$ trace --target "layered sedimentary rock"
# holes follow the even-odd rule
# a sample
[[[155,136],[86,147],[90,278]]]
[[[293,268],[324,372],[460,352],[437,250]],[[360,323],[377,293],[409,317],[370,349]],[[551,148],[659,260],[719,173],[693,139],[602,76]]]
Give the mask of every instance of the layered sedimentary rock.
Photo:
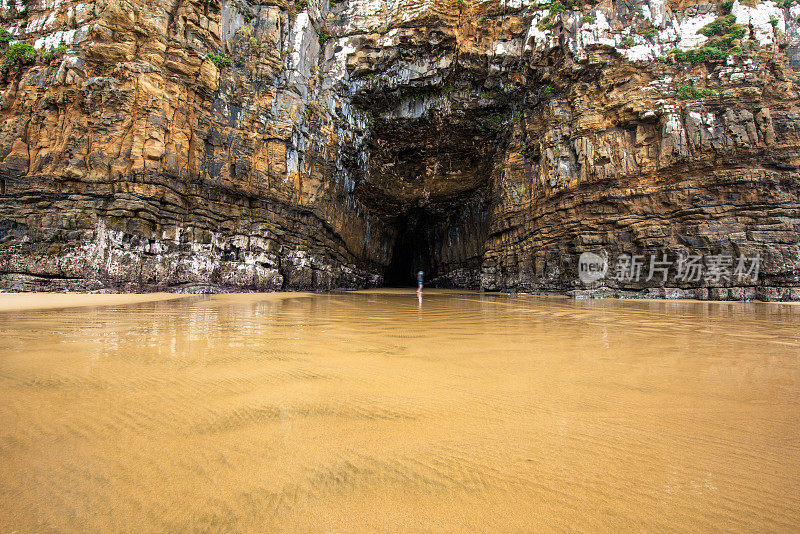
[[[613,260],[625,254],[759,256],[759,279],[742,281],[734,277],[654,284],[639,280],[605,280],[606,287],[669,296],[784,299],[800,298],[800,215],[798,75],[800,71],[800,6],[792,2],[699,3],[652,0],[646,2],[550,3],[521,0],[353,0],[336,2],[131,0],[4,2],[0,14],[13,39],[41,50],[36,62],[11,61],[4,78],[0,109],[0,285],[9,288],[210,289],[351,288],[410,281],[413,270],[424,269],[437,285],[495,290],[582,290],[577,256],[590,250]],[[728,12],[739,25],[735,35],[717,36],[708,27]],[[693,58],[722,39],[729,48],[719,57]]]

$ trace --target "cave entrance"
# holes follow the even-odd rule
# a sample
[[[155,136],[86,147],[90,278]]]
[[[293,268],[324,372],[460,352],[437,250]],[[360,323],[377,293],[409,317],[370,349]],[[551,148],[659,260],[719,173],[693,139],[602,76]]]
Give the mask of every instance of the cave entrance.
[[[489,229],[487,214],[495,157],[505,140],[498,130],[497,109],[464,109],[458,112],[407,114],[402,107],[392,112],[392,118],[381,118],[382,108],[372,106],[373,117],[378,116],[370,131],[368,168],[356,174],[354,194],[365,207],[380,218],[385,225],[390,257],[383,260],[384,283],[389,286],[406,287],[416,285],[416,271],[425,271],[425,283],[435,287],[478,287],[481,264]],[[386,109],[394,105],[387,101]]]
[[[424,279],[426,284],[435,287],[448,287],[473,288],[477,287],[485,243],[488,238],[488,228],[486,191],[476,191],[469,196],[423,207],[415,207],[396,217],[393,222],[395,233],[391,257],[384,271],[384,283],[391,287],[407,287],[416,285],[416,273],[421,270],[425,272]]]
[[[427,216],[422,210],[413,210],[400,218],[397,223],[397,234],[390,264],[386,271],[385,284],[391,287],[408,287],[416,285],[416,273],[421,270],[425,272],[426,281],[436,275],[432,270],[429,238]]]

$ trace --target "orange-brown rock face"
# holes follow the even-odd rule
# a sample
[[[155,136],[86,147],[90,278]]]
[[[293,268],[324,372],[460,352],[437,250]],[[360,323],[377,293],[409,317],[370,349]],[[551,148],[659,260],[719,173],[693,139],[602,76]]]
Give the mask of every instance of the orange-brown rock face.
[[[40,51],[35,62],[9,60],[0,101],[0,286],[10,288],[178,289],[183,290],[363,287],[385,283],[405,284],[419,268],[437,285],[504,290],[583,290],[578,263],[580,253],[595,252],[613,265],[623,254],[760,258],[759,278],[743,280],[728,276],[662,282],[608,277],[601,286],[653,295],[777,299],[800,298],[800,184],[797,173],[800,117],[797,91],[800,5],[734,3],[730,11],[743,30],[722,57],[697,62],[660,60],[719,45],[724,38],[701,31],[723,14],[720,3],[681,5],[659,1],[565,5],[524,0],[344,0],[336,3],[232,0],[5,2],[0,13],[13,39],[4,50],[24,41]]]
[[[373,227],[378,234],[382,222],[364,211],[350,192],[353,180],[341,164],[340,146],[357,150],[365,136],[363,124],[331,90],[322,90],[318,69],[318,37],[306,14],[289,13],[285,5],[251,5],[219,1],[157,2],[111,0],[84,4],[64,2],[40,11],[33,7],[6,11],[6,22],[42,31],[22,34],[31,43],[42,37],[69,48],[63,57],[47,63],[12,68],[7,74],[2,109],[2,262],[5,286],[105,287],[134,289],[171,286],[257,289],[359,287],[377,284],[389,245],[364,238]],[[224,47],[234,64],[221,73],[208,56]]]

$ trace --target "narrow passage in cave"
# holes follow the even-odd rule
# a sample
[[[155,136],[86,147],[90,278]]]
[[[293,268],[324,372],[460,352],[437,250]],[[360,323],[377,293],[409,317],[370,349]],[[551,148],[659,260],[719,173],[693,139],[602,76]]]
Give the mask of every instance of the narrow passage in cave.
[[[392,287],[407,287],[416,285],[416,272],[420,270],[426,272],[426,279],[430,280],[435,274],[432,270],[428,232],[428,218],[422,210],[413,210],[402,217],[397,221],[398,234],[396,239],[391,262],[386,272],[385,279],[386,285]]]

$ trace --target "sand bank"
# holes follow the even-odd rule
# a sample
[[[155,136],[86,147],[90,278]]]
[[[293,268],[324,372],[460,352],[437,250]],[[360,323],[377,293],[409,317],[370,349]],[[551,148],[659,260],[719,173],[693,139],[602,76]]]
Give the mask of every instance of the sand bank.
[[[0,312],[8,312],[28,310],[93,306],[122,305],[184,298],[192,295],[164,293],[134,294],[101,294],[79,293],[0,293]]]

